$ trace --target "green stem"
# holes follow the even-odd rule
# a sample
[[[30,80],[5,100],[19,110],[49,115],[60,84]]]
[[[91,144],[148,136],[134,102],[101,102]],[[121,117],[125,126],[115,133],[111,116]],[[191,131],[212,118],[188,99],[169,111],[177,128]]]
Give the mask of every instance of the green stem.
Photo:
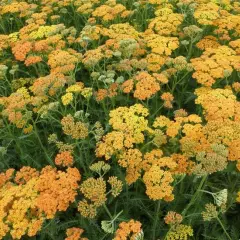
[[[183,77],[178,80],[179,81],[174,82],[173,87],[172,85],[171,93],[174,93],[174,91],[176,87],[181,81],[185,79],[185,78],[189,73],[190,72],[186,72]]]
[[[43,145],[39,135],[38,132],[38,130],[35,123],[33,123],[34,127],[34,133],[37,138],[40,145],[43,151],[48,162],[51,166],[54,166],[54,164],[52,160],[49,156],[46,150]]]
[[[154,220],[153,228],[152,232],[153,230],[152,235],[152,240],[155,240],[156,236],[156,229],[159,217],[158,215],[160,210],[160,205],[161,201],[159,199],[158,201],[156,209],[156,212]]]
[[[187,58],[188,62],[191,58],[193,46],[193,41],[191,38],[191,40],[188,52]]]
[[[103,206],[105,210],[111,219],[112,221],[113,217],[107,207],[105,203],[104,202]]]
[[[233,240],[232,239],[227,232],[223,224],[219,218],[218,217],[216,218],[219,223],[221,226],[225,234],[229,240]]]
[[[13,134],[9,126],[8,122],[5,122],[5,126],[7,126],[8,132],[9,133],[11,137],[14,141],[16,145],[16,150],[17,148],[20,154],[20,158],[25,154],[23,153],[22,148],[18,141],[18,138],[14,135],[16,134]]]
[[[163,108],[163,104],[152,114],[152,118],[153,117]]]
[[[183,211],[181,215],[182,215],[184,218],[188,210],[195,202],[198,197],[199,193],[204,185],[205,182],[207,178],[207,175],[205,175],[202,179],[198,187],[198,188],[193,196],[191,200],[187,206]],[[172,228],[170,228],[165,236],[164,240],[166,239],[168,235]],[[189,214],[188,216],[190,216]]]
[[[114,218],[112,221],[113,222],[122,214],[123,210],[121,210]]]
[[[198,190],[201,192],[207,193],[213,195],[215,195],[213,193],[205,190]]]
[[[75,143],[75,147],[76,145],[79,152],[79,156],[82,156],[82,143],[80,147],[80,144],[76,139]],[[81,166],[82,167],[83,167],[85,174],[87,171],[87,167],[85,162],[84,159],[81,161],[79,161],[79,163]]]
[[[195,202],[198,197],[200,191],[204,185],[205,182],[207,178],[207,175],[205,175],[202,179],[199,185],[197,190],[193,196],[191,200],[185,209],[183,210],[182,215],[184,217],[188,210]]]
[[[171,231],[172,229],[172,228],[171,226],[164,238],[164,240],[168,238],[167,237]]]

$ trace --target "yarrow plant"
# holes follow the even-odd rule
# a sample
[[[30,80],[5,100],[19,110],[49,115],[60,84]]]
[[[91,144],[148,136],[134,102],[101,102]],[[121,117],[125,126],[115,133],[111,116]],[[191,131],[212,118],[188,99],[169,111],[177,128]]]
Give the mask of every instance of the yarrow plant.
[[[36,0],[0,0],[0,239],[130,240],[161,240],[222,239],[235,240],[240,239],[239,225],[240,181],[239,174],[240,166],[240,0]]]

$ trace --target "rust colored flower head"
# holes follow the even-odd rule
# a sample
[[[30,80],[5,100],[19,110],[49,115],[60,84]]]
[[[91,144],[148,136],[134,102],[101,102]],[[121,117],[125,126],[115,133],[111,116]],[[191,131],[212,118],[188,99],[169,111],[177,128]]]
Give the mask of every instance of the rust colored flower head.
[[[127,238],[134,239],[141,231],[141,223],[138,221],[136,221],[132,219],[128,222],[122,222],[119,224],[119,228],[117,230],[115,234],[115,236],[113,240],[124,240],[129,239]]]
[[[66,236],[65,240],[88,240],[87,238],[83,238],[81,235],[83,234],[84,230],[80,228],[74,227],[70,228],[69,227],[66,231],[67,238]]]
[[[169,225],[177,225],[181,223],[183,219],[183,217],[181,216],[182,215],[175,212],[171,211],[170,210],[164,218],[165,223]]]
[[[73,164],[73,157],[71,153],[72,152],[66,151],[64,151],[58,154],[57,155],[55,158],[55,164],[59,166],[68,167],[72,166]]]

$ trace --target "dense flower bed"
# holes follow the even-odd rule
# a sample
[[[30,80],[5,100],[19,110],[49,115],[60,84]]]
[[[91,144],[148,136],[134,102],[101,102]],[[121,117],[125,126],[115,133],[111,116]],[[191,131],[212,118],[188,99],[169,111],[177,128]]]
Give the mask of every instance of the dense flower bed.
[[[179,240],[196,239],[239,240],[240,234],[240,120],[240,0],[50,0],[1,0],[0,5],[0,219],[0,239],[133,240]]]

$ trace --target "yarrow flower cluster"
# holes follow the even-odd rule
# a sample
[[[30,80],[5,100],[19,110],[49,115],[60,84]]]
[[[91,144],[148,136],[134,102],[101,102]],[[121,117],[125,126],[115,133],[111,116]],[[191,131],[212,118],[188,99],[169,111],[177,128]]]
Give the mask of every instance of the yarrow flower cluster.
[[[195,71],[193,75],[193,76],[197,81],[199,83],[205,86],[212,86],[216,81],[216,80],[225,78],[230,76],[234,70],[239,71],[239,58],[234,50],[226,46],[220,46],[217,48],[207,48],[205,52],[203,53],[201,57],[197,58],[191,60],[192,64],[193,67]]]
[[[107,200],[107,195],[110,193],[115,198],[121,193],[123,185],[121,181],[116,178],[115,176],[109,177],[108,181],[105,181],[103,177],[100,176],[100,177],[96,179],[92,177],[84,181],[80,186],[80,190],[84,197],[84,199],[80,201],[78,205],[78,209],[82,216],[88,218],[94,218],[97,214],[97,209],[102,206],[104,205]],[[101,162],[97,165],[93,165],[89,168],[94,171],[100,172],[101,169],[106,172],[109,170],[108,165],[102,164]],[[109,192],[107,192],[107,182],[108,184],[109,182],[110,188]]]
[[[16,173],[15,185],[9,177],[12,172],[7,171],[5,174],[5,183],[2,184],[0,192],[1,196],[0,207],[1,205],[1,233],[0,238],[2,238],[9,233],[14,239],[19,239],[26,234],[30,237],[35,236],[42,226],[43,222],[47,219],[52,219],[58,211],[65,211],[74,200],[77,193],[78,182],[81,178],[79,171],[75,168],[68,168],[65,172],[59,171],[47,165],[40,173],[35,169],[28,167],[23,167],[20,171]]]
[[[167,240],[199,238],[220,239],[238,238],[239,219],[237,215],[240,199],[238,174],[240,170],[240,6],[239,0],[62,0],[0,0],[0,213],[0,239],[46,238],[71,240],[104,239],[124,240],[163,239]],[[207,221],[211,221],[211,228],[207,227]],[[199,212],[203,221],[198,221]]]
[[[134,221],[133,219],[128,222],[122,222],[119,224],[119,228],[117,229],[116,234],[114,238],[114,240],[123,240],[128,238],[128,237],[132,239],[136,238],[136,237],[141,231],[141,223],[138,221]]]
[[[126,148],[132,148],[133,144],[142,143],[144,140],[144,131],[149,131],[148,122],[145,118],[149,114],[147,109],[140,104],[136,104],[130,108],[124,107],[120,107],[110,112],[110,118],[109,123],[112,125],[113,131],[104,136],[101,142],[99,142],[96,150],[96,154],[98,157],[105,156],[106,159],[110,159],[112,155],[117,153],[117,151]]]
[[[167,237],[165,238],[168,240],[187,239],[192,236],[193,236],[193,230],[191,226],[181,224],[179,225],[174,229],[169,232],[168,233]]]
[[[84,230],[80,228],[72,227],[74,228],[68,228],[66,231],[67,238],[66,236],[65,240],[88,240],[88,238],[85,238],[81,236],[83,234]]]
[[[61,120],[61,124],[63,129],[63,132],[67,135],[71,136],[74,139],[83,139],[87,137],[88,135],[88,128],[87,124],[79,121],[77,122],[75,122],[73,117],[69,114]]]

